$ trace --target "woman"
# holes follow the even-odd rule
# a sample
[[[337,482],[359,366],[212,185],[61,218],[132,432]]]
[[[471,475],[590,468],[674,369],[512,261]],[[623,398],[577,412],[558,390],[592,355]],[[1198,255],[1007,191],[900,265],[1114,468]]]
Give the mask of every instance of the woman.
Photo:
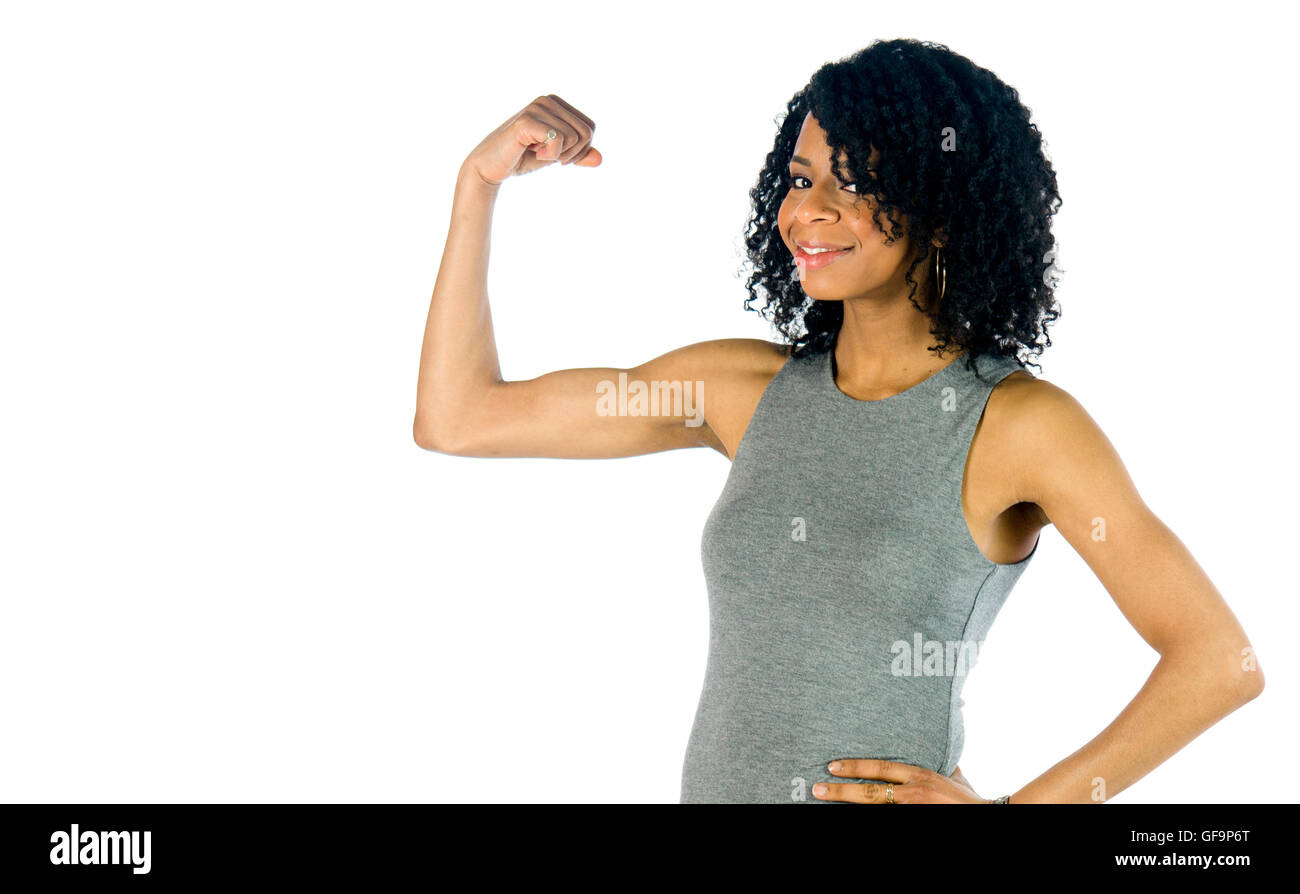
[[[1060,205],[1056,180],[1028,111],[998,77],[939,45],[895,39],[822,67],[791,100],[755,189],[747,237],[750,299],[782,335],[782,344],[732,338],[684,346],[633,369],[569,369],[525,381],[501,381],[485,287],[491,211],[504,180],[550,164],[599,166],[592,120],[556,95],[541,96],[485,138],[463,162],[424,339],[413,435],[426,450],[475,457],[619,457],[687,447],[712,447],[733,460],[727,483],[705,527],[703,549],[711,616],[708,668],[683,769],[682,802],[927,803],[1100,802],[1125,789],[1264,687],[1245,634],[1221,596],[1176,536],[1146,507],[1105,435],[1068,392],[1026,371],[1020,354],[1041,354],[1054,319],[1051,218]],[[1053,524],[1088,563],[1136,629],[1162,656],[1145,687],[1103,733],[1009,796],[992,801],[978,796],[956,766],[963,743],[960,693],[966,672],[1001,605],[1028,563],[1046,524]]]

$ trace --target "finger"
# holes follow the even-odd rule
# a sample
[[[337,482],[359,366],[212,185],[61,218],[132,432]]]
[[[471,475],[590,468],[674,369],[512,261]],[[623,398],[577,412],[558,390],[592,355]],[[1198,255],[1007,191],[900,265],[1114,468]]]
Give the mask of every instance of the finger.
[[[817,783],[813,788],[813,796],[821,800],[863,804],[886,803],[883,785],[877,785],[846,783]],[[895,802],[898,802],[898,788],[895,787]],[[879,792],[872,791],[879,788]]]
[[[582,126],[585,126],[585,141],[572,151],[568,158],[561,163],[594,167],[599,165],[603,160],[603,155],[590,144],[596,128],[595,122],[589,117],[556,94],[549,94],[546,98],[551,100],[561,109],[567,112],[572,116],[571,120],[580,133],[584,132]]]
[[[577,118],[587,125],[590,130],[594,132],[596,126],[593,120],[557,95],[551,94],[547,96],[569,111]]]
[[[903,784],[917,781],[931,773],[928,769],[914,765],[881,759],[842,759],[828,764],[828,772],[836,776],[878,780]]]
[[[538,159],[545,161],[556,161],[564,150],[577,144],[579,140],[579,134],[568,121],[553,108],[553,104],[544,96],[540,96],[527,106],[523,117],[529,121],[526,131],[531,142],[528,148],[534,151]],[[554,131],[554,137],[548,140],[548,131]]]
[[[541,140],[537,141],[543,145],[537,147],[537,158],[547,161],[558,161],[565,148],[572,147],[577,141],[578,137],[577,133],[569,123],[548,109],[538,107],[533,109],[532,115],[545,124],[547,130],[555,131],[555,138],[550,140],[546,139],[547,134],[543,132]]]
[[[565,122],[573,136],[572,140],[567,140],[558,157],[562,164],[567,163],[590,143],[594,130],[594,124],[590,124],[586,119],[553,94],[538,98],[538,102],[548,111]]]
[[[522,142],[526,144],[526,148],[534,152],[540,161],[554,161],[563,137],[562,122],[540,109],[531,108],[518,119]],[[554,130],[556,135],[550,142],[546,141],[549,130]]]
[[[529,148],[536,152],[539,160],[546,161],[556,161],[567,146],[577,142],[577,134],[568,123],[548,110],[534,105],[525,117],[530,123],[524,129],[532,143]],[[549,130],[555,130],[555,138],[547,142],[546,135]]]

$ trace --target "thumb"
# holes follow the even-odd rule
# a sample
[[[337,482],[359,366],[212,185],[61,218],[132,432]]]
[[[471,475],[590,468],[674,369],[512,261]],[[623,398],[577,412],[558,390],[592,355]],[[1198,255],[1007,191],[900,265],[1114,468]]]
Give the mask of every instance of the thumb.
[[[575,165],[591,167],[599,166],[603,158],[599,150],[592,146],[586,154],[580,159],[571,163]]]

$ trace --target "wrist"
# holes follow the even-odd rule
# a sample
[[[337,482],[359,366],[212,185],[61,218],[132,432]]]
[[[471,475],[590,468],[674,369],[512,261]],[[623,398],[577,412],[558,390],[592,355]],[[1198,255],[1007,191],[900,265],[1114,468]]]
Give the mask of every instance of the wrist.
[[[470,188],[495,194],[502,184],[493,182],[483,177],[473,166],[466,162],[461,167],[458,173],[458,186]]]

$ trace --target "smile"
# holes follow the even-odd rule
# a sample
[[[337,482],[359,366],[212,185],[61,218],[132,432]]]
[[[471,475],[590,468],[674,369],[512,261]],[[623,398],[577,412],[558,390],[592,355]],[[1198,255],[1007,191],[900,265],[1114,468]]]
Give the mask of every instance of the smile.
[[[805,271],[819,269],[831,264],[850,252],[852,248],[840,249],[808,249],[798,246],[794,257],[795,263]]]

